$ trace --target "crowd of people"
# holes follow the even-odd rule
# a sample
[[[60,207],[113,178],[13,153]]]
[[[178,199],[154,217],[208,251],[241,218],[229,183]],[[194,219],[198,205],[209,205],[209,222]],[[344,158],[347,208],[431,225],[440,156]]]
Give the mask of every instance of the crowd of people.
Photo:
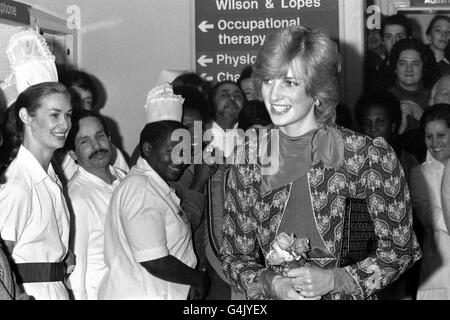
[[[1,85],[7,109],[0,116],[0,180],[0,299],[146,299],[215,300],[272,299],[316,300],[321,299],[450,299],[450,52],[449,47],[450,17],[438,15],[431,20],[427,32],[428,44],[413,38],[410,20],[399,14],[386,18],[379,34],[379,47],[368,48],[365,70],[365,90],[349,115],[340,100],[340,60],[337,43],[324,31],[301,26],[288,27],[269,34],[254,64],[243,69],[238,82],[228,80],[211,84],[193,72],[182,73],[168,83],[149,89],[145,105],[147,120],[131,156],[122,151],[120,141],[114,141],[110,120],[100,113],[98,94],[92,75],[79,69],[58,70],[44,40],[33,30],[22,31],[11,39],[9,46],[22,46],[23,50],[9,50],[15,54],[30,50],[28,59],[7,58],[25,62],[12,64],[13,73]],[[365,251],[357,256],[345,243],[357,230],[350,228],[348,214],[366,216],[373,244],[363,243]],[[352,212],[351,203],[361,201],[363,210]]]

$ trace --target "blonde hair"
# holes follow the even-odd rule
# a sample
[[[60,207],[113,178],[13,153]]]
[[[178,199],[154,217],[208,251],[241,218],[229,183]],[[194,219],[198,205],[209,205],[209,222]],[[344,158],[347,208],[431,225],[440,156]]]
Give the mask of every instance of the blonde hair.
[[[339,79],[338,75],[340,67],[340,57],[338,51],[337,43],[332,40],[326,32],[319,29],[312,29],[302,26],[292,26],[278,31],[268,36],[267,40],[258,54],[254,71],[254,77],[264,81],[285,76],[290,68],[294,72],[294,76],[301,79],[305,86],[305,93],[321,103],[315,109],[316,120],[321,123],[326,123],[332,121],[336,107],[339,101]]]

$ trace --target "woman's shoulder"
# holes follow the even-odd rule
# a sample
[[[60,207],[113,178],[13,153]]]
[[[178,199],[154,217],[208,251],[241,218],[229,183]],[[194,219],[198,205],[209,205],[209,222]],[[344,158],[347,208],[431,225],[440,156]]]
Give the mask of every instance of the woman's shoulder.
[[[384,138],[378,137],[374,139],[368,136],[361,133],[356,132],[350,129],[337,126],[335,127],[341,132],[343,140],[344,146],[344,157],[345,155],[349,156],[355,153],[367,153],[370,148],[381,149],[390,149],[390,146]]]
[[[2,185],[2,189],[14,190],[17,192],[28,194],[31,192],[32,184],[33,186],[33,181],[32,177],[28,173],[28,171],[21,167],[20,163],[14,159],[5,171],[3,179],[1,179],[5,181]]]

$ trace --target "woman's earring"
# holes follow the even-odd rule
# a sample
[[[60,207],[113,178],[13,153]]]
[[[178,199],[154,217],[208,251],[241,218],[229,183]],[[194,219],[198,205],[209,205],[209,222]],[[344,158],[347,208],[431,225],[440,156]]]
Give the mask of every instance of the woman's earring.
[[[319,107],[320,105],[321,104],[319,100],[317,99],[314,103],[315,108],[316,107]]]

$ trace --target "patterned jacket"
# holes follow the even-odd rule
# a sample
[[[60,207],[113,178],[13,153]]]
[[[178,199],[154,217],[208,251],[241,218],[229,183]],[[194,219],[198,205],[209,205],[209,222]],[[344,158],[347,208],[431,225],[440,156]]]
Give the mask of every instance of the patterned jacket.
[[[366,299],[395,280],[416,261],[421,258],[421,251],[412,227],[412,215],[409,192],[404,173],[392,148],[381,138],[372,139],[341,127],[337,127],[344,141],[344,154],[342,162],[337,169],[326,167],[323,162],[313,165],[308,173],[308,179],[315,222],[320,235],[326,247],[333,256],[333,267],[337,265],[339,249],[341,245],[344,209],[347,197],[366,199],[368,209],[373,220],[378,243],[376,253],[362,261],[344,268],[355,282],[356,291],[351,294],[337,293],[331,295],[331,299]],[[292,183],[265,194],[261,194],[261,167],[257,164],[241,164],[230,169],[225,187],[225,199],[224,236],[221,249],[221,257],[225,273],[240,289],[244,289],[250,298],[261,272],[267,269],[256,262],[257,253],[260,246],[264,255],[268,253],[275,238],[289,200]],[[324,267],[331,261],[323,261]]]

